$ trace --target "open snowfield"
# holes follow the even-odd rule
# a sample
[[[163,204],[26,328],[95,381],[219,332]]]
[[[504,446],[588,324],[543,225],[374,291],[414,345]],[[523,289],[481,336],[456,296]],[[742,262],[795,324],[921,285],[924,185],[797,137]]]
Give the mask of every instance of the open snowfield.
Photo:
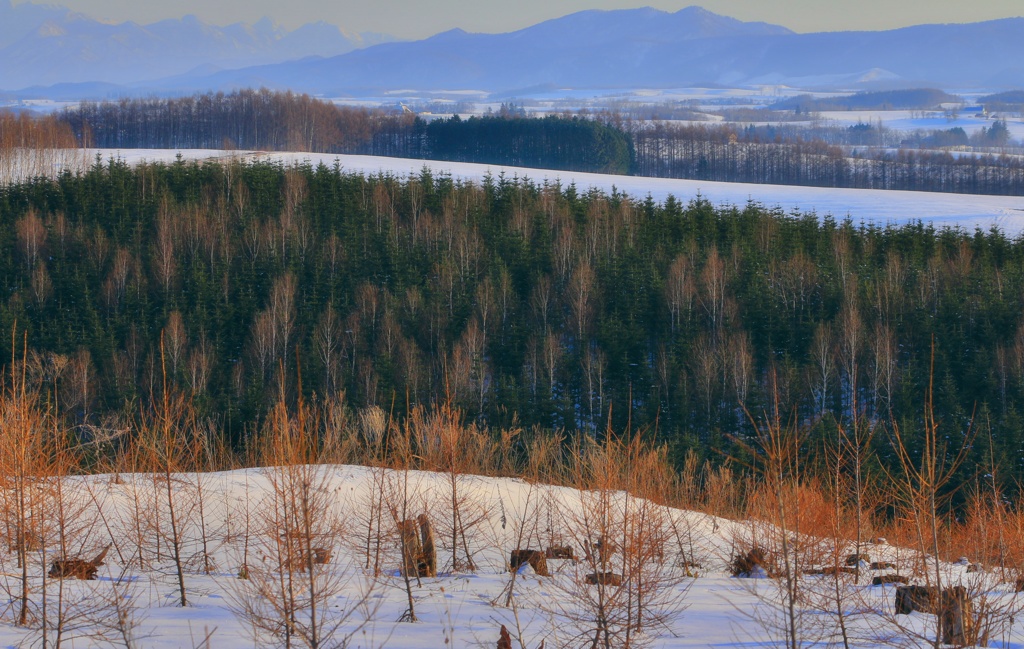
[[[315,567],[327,622],[340,621],[339,631],[324,647],[494,647],[503,623],[516,635],[517,613],[527,649],[590,646],[578,636],[593,627],[588,612],[597,587],[582,584],[587,561],[550,560],[551,576],[541,577],[525,566],[515,579],[516,608],[506,607],[503,592],[511,580],[505,564],[510,550],[568,545],[578,554],[589,531],[583,521],[601,493],[526,484],[522,480],[463,477],[458,483],[465,536],[457,552],[471,555],[476,569],[451,569],[451,484],[446,474],[409,473],[403,502],[410,517],[428,511],[438,537],[438,576],[411,585],[418,622],[398,622],[408,606],[393,518],[385,511],[381,530],[380,575],[375,579],[366,564],[372,561],[372,504],[384,490],[392,507],[407,474],[349,466],[327,466],[316,469],[311,482],[327,496],[315,524],[332,532],[315,536],[315,545],[331,550],[331,562]],[[141,647],[244,647],[280,644],[265,634],[255,637],[251,620],[238,610],[264,576],[273,587],[282,574],[268,554],[281,545],[281,529],[271,524],[280,471],[254,469],[223,473],[173,476],[189,606],[178,606],[179,586],[170,557],[170,527],[166,506],[166,483],[149,475],[108,475],[67,479],[63,498],[73,514],[77,532],[68,539],[69,555],[90,557],[107,544],[114,543],[95,581],[48,581],[49,625],[55,624],[57,588],[63,582],[65,612],[71,621],[64,640],[74,647],[117,645],[126,632]],[[779,646],[781,629],[774,627],[782,611],[775,603],[782,582],[770,579],[739,579],[728,576],[727,564],[738,548],[753,541],[771,548],[771,530],[691,512],[656,507],[644,519],[665,532],[662,555],[650,555],[642,574],[660,576],[658,598],[649,602],[648,616],[665,613],[663,624],[651,625],[638,638],[655,647]],[[894,585],[870,586],[870,575],[879,573],[865,567],[859,581],[851,575],[841,575],[840,586],[853,646],[925,646],[935,627],[935,616],[918,612],[905,617],[893,615]],[[801,637],[834,647],[836,607],[825,600],[836,582],[832,577],[805,577],[802,588],[807,606],[799,619]],[[960,584],[1014,606],[1017,598],[990,573],[969,574],[963,565],[943,565],[945,583]],[[893,562],[893,568],[923,584],[918,554],[892,546],[868,544],[869,560]],[[16,603],[1,609],[0,646],[42,646],[40,631],[12,625]],[[43,571],[57,549],[50,547],[50,558],[35,550],[28,559],[33,615],[41,615]],[[5,545],[0,555],[0,582],[6,594],[18,591],[19,571]],[[1021,621],[991,638],[993,646],[1024,647]],[[116,621],[114,600],[128,622],[125,633],[107,632],[107,641],[99,641],[96,628]],[[608,500],[614,521],[639,503],[615,492]],[[620,572],[622,558],[617,550],[607,567]],[[696,566],[696,578],[686,576],[683,559]],[[241,565],[249,566],[250,580],[239,579]],[[800,548],[812,548],[815,541],[802,537]]]
[[[381,173],[401,176],[418,175],[425,165],[436,174],[449,174],[457,180],[480,182],[486,175],[526,178],[538,183],[559,182],[564,186],[574,183],[581,192],[593,187],[606,192],[616,189],[642,201],[648,194],[659,203],[671,195],[684,202],[694,199],[698,194],[714,204],[744,206],[749,200],[785,212],[815,213],[820,216],[830,215],[838,220],[849,218],[855,223],[900,224],[922,221],[940,227],[959,227],[967,230],[996,228],[1013,237],[1024,230],[1024,198],[921,192],[824,188],[683,180],[595,174],[476,164],[364,156],[298,153],[267,153],[200,150],[96,150],[103,158],[116,157],[132,164],[144,161],[173,162],[180,153],[185,160],[232,159],[277,161],[287,165],[301,163],[334,165],[337,161],[344,171],[370,175]]]

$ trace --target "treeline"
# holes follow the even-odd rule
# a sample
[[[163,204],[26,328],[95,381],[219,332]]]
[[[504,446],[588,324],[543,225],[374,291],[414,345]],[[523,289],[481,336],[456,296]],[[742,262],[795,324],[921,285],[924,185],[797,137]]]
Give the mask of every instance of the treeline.
[[[1017,155],[1024,154],[1019,142],[1013,142],[1007,123],[1003,120],[995,120],[990,127],[983,127],[969,134],[960,127],[945,129],[917,130],[909,133],[885,127],[883,123],[860,123],[848,126],[825,124],[751,124],[741,128],[735,125],[715,125],[714,128],[723,129],[727,138],[731,136],[738,141],[781,144],[817,141],[827,144],[854,149],[854,154],[863,157],[871,152],[859,153],[861,147],[884,148],[938,148],[955,147],[959,151],[1011,153]]]
[[[1024,111],[1024,91],[1020,90],[1013,90],[986,96],[979,98],[979,102],[990,112],[1015,112],[1019,113]]]
[[[85,103],[65,111],[61,117],[83,144],[102,148],[243,149],[375,155],[537,167],[578,171],[629,173],[632,149],[626,133],[597,121],[576,117],[530,119],[514,114],[426,122],[410,113],[340,106],[305,95],[273,92],[263,89],[199,95],[179,98],[123,99],[117,102]]]
[[[1024,455],[1024,244],[994,232],[936,231],[923,225],[881,228],[780,214],[755,205],[719,210],[702,199],[662,204],[493,177],[479,187],[427,174],[411,179],[353,176],[325,166],[288,169],[268,164],[129,166],[112,162],[82,174],[9,186],[0,190],[0,279],[0,336],[28,349],[30,379],[44,386],[71,420],[92,427],[160,398],[165,377],[187,393],[204,416],[212,416],[236,444],[257,427],[282,391],[317,402],[342,392],[356,408],[376,405],[399,419],[418,405],[450,403],[488,427],[534,426],[599,433],[609,428],[648,427],[678,450],[743,452],[735,443],[751,432],[748,416],[781,410],[826,436],[837,421],[898,422],[906,432],[919,429],[922,398],[934,382],[936,416],[954,437],[973,419],[986,427],[976,444],[980,458],[994,459],[1018,472]],[[884,463],[892,452],[880,434],[878,456]]]
[[[301,94],[246,89],[228,93],[209,93],[177,98],[124,98],[118,101],[84,102],[61,113],[60,118],[69,125],[83,145],[104,148],[236,149],[287,150],[368,154],[374,152],[374,138],[379,132],[400,133],[409,128],[416,117],[395,112],[339,106]]]
[[[637,175],[717,181],[817,186],[1022,196],[1024,192],[1024,157],[1014,155],[978,154],[955,155],[951,153],[900,148],[895,150],[868,147],[860,149],[829,144],[821,140],[763,138],[763,129],[660,123],[636,125],[631,131],[636,161],[634,171]],[[994,126],[984,132],[1005,143],[1004,128]]]
[[[81,143],[104,148],[186,148],[288,150],[416,158],[715,181],[1011,195],[1024,195],[1024,156],[985,153],[1003,150],[1010,142],[1006,124],[999,122],[970,137],[955,129],[910,141],[890,130],[867,124],[843,128],[833,127],[690,125],[658,121],[629,121],[618,115],[527,117],[513,110],[464,120],[456,117],[426,121],[410,113],[339,106],[304,95],[263,90],[199,95],[175,99],[125,99],[118,102],[85,103],[60,115]],[[918,151],[909,147],[965,147],[980,147],[981,153]]]
[[[17,113],[0,110],[0,184],[18,181],[51,174],[60,169],[84,169],[82,152],[78,148],[78,141],[69,126],[52,116],[39,118],[25,112]]]

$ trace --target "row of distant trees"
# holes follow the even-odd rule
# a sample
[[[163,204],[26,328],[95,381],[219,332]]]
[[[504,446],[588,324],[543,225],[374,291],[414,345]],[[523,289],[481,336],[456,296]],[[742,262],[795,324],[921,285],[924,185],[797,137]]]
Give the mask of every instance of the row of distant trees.
[[[237,91],[232,93],[209,93],[177,98],[122,99],[117,101],[84,102],[61,113],[61,120],[68,124],[84,145],[105,148],[155,148],[288,150],[330,152],[371,153],[375,135],[383,131],[398,133],[415,118],[390,111],[362,109],[339,106],[301,94],[273,92],[262,89]]]
[[[282,150],[375,155],[719,181],[1013,195],[1024,195],[1024,159],[992,152],[1009,144],[1009,131],[1001,121],[969,138],[962,130],[938,131],[909,145],[937,147],[981,147],[982,153],[956,153],[914,150],[885,129],[871,125],[801,129],[794,126],[691,125],[673,122],[624,120],[620,115],[527,117],[515,110],[464,120],[456,117],[426,121],[410,113],[340,106],[304,95],[273,92],[264,89],[200,95],[170,99],[124,99],[117,102],[84,103],[61,114],[60,121],[70,126],[79,142],[105,148],[188,148]]]
[[[789,129],[790,137],[765,138],[765,129],[744,129],[728,126],[660,123],[634,125],[631,132],[635,153],[634,173],[645,176],[683,178],[714,181],[759,183],[1005,195],[1024,195],[1024,156],[992,153],[957,153],[899,148],[876,148],[864,128],[850,134],[846,141],[856,141],[856,136],[863,136],[865,147],[827,143],[820,139],[802,139]],[[997,123],[984,131],[984,138],[973,143],[983,146],[1006,144],[1006,124]],[[962,142],[955,132],[932,134],[936,145],[955,141],[955,146],[972,144],[964,132]]]
[[[101,148],[164,148],[285,150],[424,158],[598,172],[629,173],[632,149],[626,133],[597,121],[573,117],[527,118],[510,111],[493,117],[441,119],[427,122],[410,113],[340,106],[304,95],[271,92],[265,89],[200,95],[168,99],[123,99],[117,102],[84,103],[63,113],[60,120],[69,125],[81,142]]]

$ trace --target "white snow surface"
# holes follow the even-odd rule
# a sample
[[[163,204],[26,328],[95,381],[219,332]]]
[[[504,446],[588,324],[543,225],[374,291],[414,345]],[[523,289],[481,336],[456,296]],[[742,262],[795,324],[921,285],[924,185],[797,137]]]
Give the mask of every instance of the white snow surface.
[[[342,585],[329,597],[331,614],[351,608],[367,593],[366,600],[341,630],[359,629],[351,638],[348,647],[495,647],[500,624],[515,629],[515,611],[500,604],[509,578],[505,561],[515,547],[581,546],[580,511],[595,492],[528,484],[522,480],[465,476],[459,483],[464,519],[475,521],[466,536],[476,569],[452,571],[444,521],[451,517],[449,480],[446,474],[409,472],[409,501],[415,509],[429,512],[437,532],[439,577],[426,579],[412,589],[419,622],[398,622],[407,605],[391,518],[385,513],[384,532],[391,540],[382,553],[383,576],[374,580],[365,568],[366,516],[375,484],[399,485],[404,474],[351,466],[319,466],[314,480],[330,494],[330,515],[343,522],[342,533],[316,542],[332,549],[332,562],[317,568],[342,577]],[[165,482],[143,473],[70,478],[65,485],[65,497],[85,504],[77,518],[84,530],[69,553],[89,557],[108,543],[115,543],[95,581],[64,580],[65,601],[100,600],[117,584],[128,590],[125,600],[137,619],[137,647],[197,647],[212,632],[211,647],[266,646],[267,640],[254,641],[250,626],[232,610],[231,603],[246,583],[237,577],[244,556],[255,570],[265,560],[257,537],[273,539],[277,533],[260,532],[259,518],[273,484],[273,469],[252,469],[202,475],[203,508],[177,512],[189,569],[184,580],[190,603],[185,609],[177,605],[177,580],[168,557]],[[663,508],[674,527],[662,561],[682,577],[669,587],[685,606],[642,637],[654,647],[776,646],[782,638],[751,618],[770,619],[779,612],[769,601],[779,587],[774,579],[732,579],[725,569],[738,544],[750,543],[758,528],[747,522],[734,522],[695,512]],[[539,577],[525,569],[516,579],[518,610],[528,648],[578,646],[564,613],[571,607],[566,594],[578,589],[587,562],[550,560],[551,577]],[[871,587],[866,576],[843,583],[848,592],[862,597],[847,619],[857,647],[879,646],[879,638],[895,632],[880,622],[885,616],[892,618],[894,585]],[[39,633],[11,625],[14,606],[0,609],[0,647],[40,645]],[[873,561],[891,561],[902,574],[910,575],[920,563],[916,554],[887,544],[864,546]],[[17,592],[19,571],[5,545],[0,555],[0,585],[6,593]],[[47,558],[34,551],[29,560],[32,597],[38,599]],[[183,474],[171,477],[180,507],[186,493],[196,494],[197,475]],[[966,573],[966,566],[943,565],[949,583],[966,583],[989,577]],[[924,630],[935,627],[935,616],[917,613],[899,618],[902,624]],[[201,570],[202,528],[214,563],[210,575]],[[828,593],[830,578],[807,577],[804,588]],[[681,573],[683,551],[690,562],[701,564],[696,579]],[[1010,587],[992,582],[990,596],[1013,599]],[[74,647],[106,646],[84,637],[86,627],[73,642]],[[158,558],[154,523],[165,531],[162,555]],[[1018,622],[1006,646],[1023,647]],[[817,625],[831,614],[824,610],[812,613]],[[815,541],[800,536],[801,548]],[[520,528],[528,530],[517,544]],[[139,553],[147,565],[140,570]]]
[[[297,153],[242,152],[210,150],[94,150],[90,160],[98,153],[103,159],[118,158],[132,164],[143,162],[173,162],[179,154],[184,160],[235,159],[273,161],[285,164],[340,165],[343,171],[368,175],[389,174],[401,177],[417,176],[425,166],[435,174],[448,174],[457,180],[479,182],[487,176],[527,179],[537,183],[558,182],[564,187],[573,182],[581,193],[592,187],[610,193],[613,188],[641,201],[649,195],[657,202],[662,202],[670,195],[685,203],[700,195],[715,205],[742,207],[750,201],[787,213],[813,213],[821,217],[830,215],[837,220],[849,218],[856,224],[897,225],[921,221],[939,227],[959,227],[966,230],[998,228],[1008,235],[1015,236],[1024,231],[1024,198],[1015,197],[882,190],[821,188],[813,187],[685,180],[546,170],[506,166],[367,156]]]

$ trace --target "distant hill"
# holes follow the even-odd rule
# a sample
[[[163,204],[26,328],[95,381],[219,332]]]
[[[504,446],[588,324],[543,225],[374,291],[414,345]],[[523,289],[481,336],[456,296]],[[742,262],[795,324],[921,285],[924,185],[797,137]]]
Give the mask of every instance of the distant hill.
[[[0,0],[0,87],[9,90],[62,83],[94,82],[129,84],[188,73],[208,75],[219,70],[261,64],[276,63],[308,57],[329,57],[389,40],[386,36],[370,34],[345,34],[337,27],[323,22],[307,24],[291,32],[266,19],[251,25],[240,23],[224,27],[212,26],[192,16],[145,25],[133,23],[107,24],[61,7],[36,5],[29,3],[14,5],[11,0]]]
[[[1009,111],[1016,112],[1020,112],[1024,111],[1024,90],[1013,90],[1005,92],[998,93],[979,98],[979,102],[987,108],[991,112]]]
[[[928,88],[929,89],[918,89],[866,92],[845,96],[817,98],[811,95],[802,95],[777,102],[769,107],[775,110],[799,110],[803,112],[869,110],[927,110],[936,109],[945,103],[954,103],[962,100],[958,97],[947,93],[941,90]]]
[[[907,88],[1011,88],[1024,86],[1024,19],[1016,18],[969,24],[924,25],[879,32],[838,32],[798,34],[778,25],[735,20],[693,6],[671,13],[649,8],[608,11],[582,11],[509,33],[484,34],[453,30],[416,42],[388,42],[331,56],[329,49],[371,45],[372,37],[347,38],[331,26],[317,24],[288,34],[268,23],[213,28],[191,18],[148,25],[103,25],[82,17],[48,18],[28,36],[0,50],[0,88],[56,83],[60,81],[117,83],[132,94],[185,93],[263,86],[329,96],[373,96],[389,90],[481,90],[511,97],[537,89],[611,89],[778,85],[824,90],[871,91]],[[0,0],[0,25],[12,10],[9,0]]]
[[[183,90],[258,86],[330,94],[349,94],[390,89],[469,89],[503,92],[532,88],[658,88],[713,84],[726,86],[772,84],[824,89],[871,90],[914,87],[1009,87],[1024,85],[1024,19],[1017,18],[970,24],[925,25],[880,32],[839,32],[800,34],[766,23],[745,23],[690,6],[673,14],[653,9],[580,12],[506,34],[474,34],[455,29],[421,41],[385,44],[326,59],[255,67],[176,80],[170,87]]]
[[[793,32],[783,27],[761,23],[747,23],[692,7],[671,14],[650,8],[608,11],[583,11],[506,34],[475,34],[456,29],[417,42],[391,43],[319,61],[297,62],[225,72],[183,82],[181,89],[204,87],[232,88],[265,85],[273,88],[300,87],[308,91],[328,94],[399,88],[514,90],[536,87],[565,88],[569,87],[604,88],[642,87],[689,84],[708,74],[704,65],[693,67],[694,58],[712,58],[712,49],[723,56],[731,45],[750,39],[793,36]]]

